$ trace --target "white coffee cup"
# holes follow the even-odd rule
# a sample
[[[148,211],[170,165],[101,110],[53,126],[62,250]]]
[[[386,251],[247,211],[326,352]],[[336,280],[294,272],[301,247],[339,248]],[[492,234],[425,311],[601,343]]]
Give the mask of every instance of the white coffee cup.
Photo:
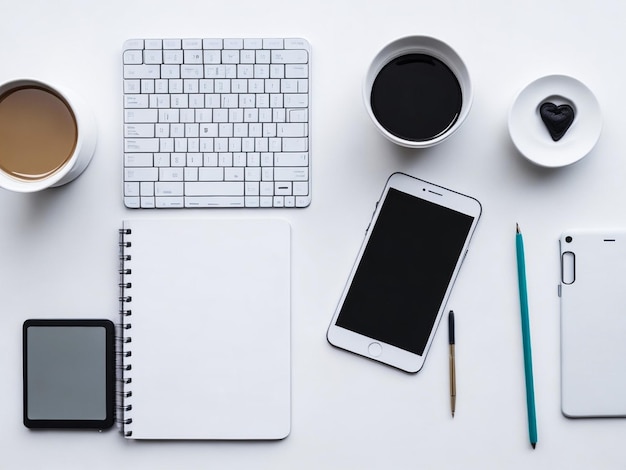
[[[34,192],[65,184],[73,180],[83,172],[90,162],[94,153],[97,139],[96,123],[92,112],[80,96],[71,91],[36,79],[24,78],[9,81],[0,85],[0,187],[17,192]]]
[[[374,58],[367,71],[363,85],[363,98],[367,112],[378,130],[392,142],[406,147],[421,148],[433,146],[447,139],[461,126],[468,114],[471,107],[473,96],[471,82],[467,68],[459,56],[450,46],[435,38],[424,36],[408,36],[396,40],[385,46]],[[377,90],[383,89],[382,83],[393,83],[383,81],[384,74],[388,74],[393,70],[399,71],[401,66],[406,68],[406,58],[420,58],[410,63],[419,64],[419,69],[412,65],[411,80],[407,79],[404,86],[389,87],[394,92],[389,100],[382,99],[379,91],[373,93],[375,86]],[[427,73],[439,73],[440,84],[449,84],[452,94],[444,93],[444,89],[430,89],[431,77],[426,77],[422,83],[420,74],[423,69]],[[425,113],[418,111],[429,107],[424,104],[423,99],[433,99],[429,106],[439,113],[437,120],[429,117],[430,109]],[[388,103],[389,107],[385,112],[373,108],[373,102],[382,103],[381,109]],[[437,107],[436,97],[445,97],[446,107]],[[414,89],[408,84],[423,83]],[[399,116],[411,116],[403,121]],[[406,92],[411,98],[405,100]],[[427,91],[420,94],[417,89]],[[454,96],[449,101],[447,96]],[[415,124],[415,131],[410,130]]]

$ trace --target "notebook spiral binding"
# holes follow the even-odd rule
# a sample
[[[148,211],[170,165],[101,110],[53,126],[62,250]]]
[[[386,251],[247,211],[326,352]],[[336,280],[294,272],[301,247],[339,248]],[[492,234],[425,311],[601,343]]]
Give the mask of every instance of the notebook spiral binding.
[[[129,291],[132,287],[129,277],[133,271],[128,267],[127,262],[132,261],[127,249],[131,247],[131,243],[127,237],[132,234],[130,229],[122,228],[119,232],[119,297],[120,333],[118,337],[118,366],[117,370],[118,378],[117,410],[119,415],[118,420],[122,434],[127,437],[132,436],[132,430],[128,428],[132,423],[132,417],[130,413],[132,409],[132,392],[128,387],[132,380],[132,365],[129,360],[132,355],[131,345],[132,337],[129,330],[133,327],[130,319],[132,312],[129,304],[133,301]]]

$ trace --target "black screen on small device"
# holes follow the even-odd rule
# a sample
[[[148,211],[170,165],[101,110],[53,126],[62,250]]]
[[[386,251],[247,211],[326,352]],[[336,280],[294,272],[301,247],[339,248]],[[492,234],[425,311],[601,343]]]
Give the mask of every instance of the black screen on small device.
[[[338,326],[411,352],[422,355],[474,218],[470,216],[391,188],[384,202],[336,322]]]
[[[112,425],[114,420],[115,366],[115,326],[108,320],[82,319],[34,319],[23,322],[23,362],[24,424],[31,428],[96,428],[103,429]]]

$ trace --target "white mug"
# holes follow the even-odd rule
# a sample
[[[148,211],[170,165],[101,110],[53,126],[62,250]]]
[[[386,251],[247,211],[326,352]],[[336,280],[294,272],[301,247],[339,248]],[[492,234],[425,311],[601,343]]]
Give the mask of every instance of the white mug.
[[[90,162],[94,153],[97,139],[96,123],[91,110],[80,97],[71,91],[36,79],[24,78],[9,81],[0,85],[0,187],[17,192],[34,192],[65,184],[73,180],[83,172]]]
[[[366,110],[378,130],[392,142],[406,147],[417,148],[429,147],[439,143],[450,137],[461,125],[467,116],[471,107],[473,96],[471,82],[467,68],[459,56],[449,45],[435,38],[424,36],[409,36],[395,40],[384,47],[374,58],[367,71],[363,85],[363,97]],[[442,72],[448,74],[452,84],[455,78],[458,85],[455,89],[461,93],[453,114],[454,118],[448,121],[434,132],[426,137],[412,138],[381,122],[372,106],[372,91],[379,76],[385,67],[394,65],[404,58],[408,58],[412,55],[424,57],[440,65]],[[398,111],[397,116],[402,115],[402,107],[415,102],[410,99],[404,100],[405,92],[410,95],[413,91],[406,83],[411,80],[405,80],[404,88],[398,86],[399,91],[393,95],[393,107],[387,113],[393,113],[396,107]],[[422,117],[426,122],[429,118],[427,113]],[[405,128],[410,127],[411,122],[405,122]],[[409,113],[415,113],[412,108]],[[428,90],[426,95],[432,91]]]

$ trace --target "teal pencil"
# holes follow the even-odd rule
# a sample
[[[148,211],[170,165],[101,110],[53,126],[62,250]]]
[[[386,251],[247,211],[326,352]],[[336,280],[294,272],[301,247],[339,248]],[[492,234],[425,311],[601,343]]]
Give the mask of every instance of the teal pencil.
[[[530,331],[525,264],[524,248],[522,235],[518,224],[516,224],[516,244],[518,275],[520,303],[521,309],[521,317],[524,363],[527,405],[529,436],[533,450],[536,446],[537,440],[537,430],[535,404],[532,359]]]

